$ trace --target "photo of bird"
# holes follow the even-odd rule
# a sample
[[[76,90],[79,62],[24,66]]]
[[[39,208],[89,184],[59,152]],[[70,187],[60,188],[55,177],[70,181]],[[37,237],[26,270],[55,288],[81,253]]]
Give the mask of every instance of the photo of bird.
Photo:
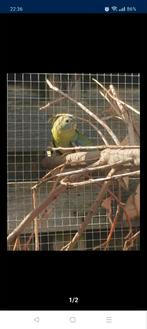
[[[51,131],[52,135],[52,139],[54,147],[65,147],[84,146],[92,146],[92,142],[83,134],[77,129],[77,123],[76,119],[72,114],[64,113],[62,114],[57,114],[54,120],[53,119],[53,123]],[[64,153],[66,151],[61,150],[60,153]]]

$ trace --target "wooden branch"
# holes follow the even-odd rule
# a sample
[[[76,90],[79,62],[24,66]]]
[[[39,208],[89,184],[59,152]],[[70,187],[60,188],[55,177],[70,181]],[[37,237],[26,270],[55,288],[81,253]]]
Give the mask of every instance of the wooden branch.
[[[113,118],[116,117],[124,121],[125,121],[125,118],[123,113],[121,112],[120,111],[120,107],[118,111],[118,104],[115,104],[114,101],[111,101],[113,100],[108,98],[108,94],[105,94],[101,91],[99,91],[102,97],[104,97],[111,106],[111,107],[113,110],[116,115],[117,113],[117,116],[113,114],[112,118],[113,116]]]
[[[109,93],[109,95],[113,100],[118,101],[118,98],[113,96],[100,82],[93,78],[91,79],[97,83],[95,84],[98,84],[108,95]],[[131,110],[137,114],[140,115],[140,112],[135,109],[131,106],[119,99],[119,102],[124,105]]]
[[[49,102],[44,106],[39,109],[41,112],[41,110],[45,110],[49,108],[50,106],[55,104],[55,103],[59,102],[64,99],[65,99],[65,97],[61,97],[53,101]]]
[[[56,172],[58,173],[60,168],[64,168],[65,166],[65,164],[62,164],[58,166],[51,170],[45,175],[31,188],[32,190],[35,189],[39,188],[40,186],[48,181],[51,175],[53,178],[53,174],[56,175],[57,175]]]
[[[120,100],[117,95],[115,89],[113,85],[110,85],[108,91],[107,89],[107,93],[105,92],[104,94],[101,90],[100,93],[109,103],[110,103],[111,107],[116,115],[118,115],[118,118],[122,120],[126,123],[127,123],[129,114],[128,111],[128,109],[121,104]],[[112,98],[113,95],[115,99]]]
[[[102,117],[101,119],[105,121],[116,118],[123,121],[124,120],[120,117],[115,115],[110,115],[108,116]]]
[[[113,164],[104,165],[100,166],[92,166],[94,167],[88,166],[88,167],[76,170],[69,171],[62,173],[57,173],[56,175],[52,176],[52,178],[57,177],[63,177],[75,174],[80,174],[80,173],[82,174],[95,171],[108,169],[119,167],[121,165],[123,165],[131,161],[131,158],[124,161],[119,161]]]
[[[38,224],[38,219],[36,216],[34,219],[34,229],[35,245],[35,251],[38,251],[39,249],[39,239]],[[36,189],[33,189],[32,192],[32,197],[33,209],[36,209],[37,207],[37,200],[36,200],[37,198],[36,193]]]
[[[14,252],[18,247],[18,250],[22,250],[21,249],[20,239],[17,237],[14,244],[13,249]]]
[[[93,184],[100,182],[109,181],[107,180],[112,180],[124,177],[133,176],[138,176],[140,175],[140,171],[138,170],[139,171],[135,171],[122,174],[115,175],[111,177],[106,177],[94,179],[90,179],[85,181],[75,182],[71,182],[69,181],[65,178],[60,181],[61,185],[68,186],[68,187],[71,186],[77,187],[78,186]]]
[[[140,165],[140,148],[121,149],[121,148],[117,150],[117,152],[116,153],[115,149],[110,149],[108,148],[102,151],[101,151],[99,160],[94,164],[94,166],[98,165],[111,164],[117,163],[119,161],[126,161],[129,159],[130,159],[132,166],[139,167]]]
[[[126,238],[128,238],[132,233],[132,224],[129,216],[125,208],[125,204],[121,202],[119,198],[108,188],[108,193],[115,199],[119,206],[123,209],[126,219],[127,222],[129,227],[129,233],[128,233]]]
[[[27,242],[24,244],[22,249],[25,250],[29,250],[29,245],[32,239],[33,239],[34,233],[35,232],[32,232],[29,237]]]
[[[67,94],[62,91],[58,88],[52,85],[52,84],[47,78],[46,81],[49,87],[53,90],[65,97],[74,103],[78,106],[84,111],[91,117],[99,123],[102,127],[106,129],[106,130],[113,140],[115,144],[119,145],[120,144],[118,139],[108,125],[96,115],[92,112],[85,106],[80,102],[77,101],[71,97]]]
[[[92,217],[95,213],[97,209],[100,205],[104,196],[111,181],[105,181],[102,186],[99,193],[98,194],[89,211],[84,221],[80,226],[77,233],[75,235],[69,243],[60,250],[65,250],[67,251],[73,249],[74,245],[78,242],[81,236],[86,229],[91,220]],[[112,176],[114,174],[115,170],[116,169],[111,169],[111,170],[107,176],[107,178]]]
[[[42,165],[46,168],[51,169],[56,167],[62,164],[66,164],[67,168],[69,166],[85,166],[96,161],[97,161],[97,163],[93,165],[98,165],[113,164],[119,161],[125,161],[129,158],[132,159],[132,164],[134,164],[134,166],[139,166],[140,162],[140,150],[139,146],[130,147],[122,146],[123,147],[112,148],[112,149],[108,147],[102,147],[102,149],[105,148],[104,149],[101,153],[97,150],[98,151],[92,151],[92,149],[88,152],[80,152],[72,153],[61,155],[54,155],[50,157],[47,157],[42,160]],[[80,148],[77,147],[73,148],[63,148],[66,150],[80,150],[78,149]],[[96,149],[98,148],[100,147],[96,147]]]
[[[78,167],[85,166],[89,165],[88,169],[90,171],[94,171],[97,169],[106,169],[113,166],[118,166],[122,165],[126,168],[130,168],[137,169],[140,164],[140,149],[138,146],[132,147],[125,147],[123,146],[119,148],[117,146],[117,152],[115,151],[116,149],[104,148],[104,150],[100,152],[96,151],[84,152],[70,153],[66,155],[62,155],[46,158],[46,168],[56,167],[56,164],[60,164],[60,159],[62,164],[55,169],[57,172],[51,171],[38,182],[33,188],[35,188],[47,180],[49,176],[51,178],[65,176],[72,173],[70,171],[68,174],[64,173],[60,175],[57,170],[57,168],[61,168],[64,164],[66,168],[71,167]],[[87,168],[83,169],[85,170],[77,168],[80,169],[74,172],[75,173],[82,173],[87,171]],[[93,167],[94,169],[89,169]]]
[[[95,161],[99,159],[99,151],[91,151],[89,152],[82,152],[72,153],[61,155],[54,155],[50,157],[47,157],[42,160],[42,166],[43,166],[48,169],[52,169],[56,167],[62,165],[60,164],[64,164],[67,166],[65,167],[76,166],[84,166]]]
[[[52,191],[50,192],[48,197],[43,201],[39,207],[31,211],[22,221],[8,236],[7,238],[7,242],[10,243],[20,235],[24,230],[33,220],[36,217],[49,206],[49,204],[58,198],[60,194],[66,190],[66,187],[61,185],[57,187],[53,193],[52,192]]]
[[[113,85],[110,85],[109,90],[108,90],[111,94],[112,95],[115,97],[116,97],[117,100],[112,100],[112,99],[111,97],[111,99],[113,102],[114,105],[116,110],[116,114],[120,115],[123,121],[124,120],[125,122],[127,115],[128,117],[128,108],[126,112],[126,110],[120,101],[120,100],[117,95],[116,91]]]
[[[91,150],[95,150],[99,149],[97,150],[110,149],[116,149],[114,150],[121,149],[140,149],[140,146],[138,145],[98,145],[100,146],[95,145],[93,146],[82,146],[66,147],[48,147],[48,150],[57,151],[80,151],[87,150],[87,151]]]
[[[128,113],[128,108],[132,109],[134,111],[139,114],[140,114],[139,112],[132,107],[130,106],[126,103],[122,101],[118,98],[115,90],[112,84],[108,90],[100,83],[97,80],[93,79],[97,84],[101,86],[101,88],[106,92],[104,93],[100,91],[100,93],[111,105],[116,114],[120,116],[120,118],[122,118],[124,122],[127,126],[128,130],[128,136],[130,145],[131,144],[135,144],[136,142],[136,130],[134,126],[132,116],[131,118],[129,111]],[[138,135],[137,136],[138,138]]]
[[[111,226],[110,231],[107,238],[105,242],[104,242],[100,245],[93,248],[93,250],[96,250],[102,247],[106,247],[103,249],[105,250],[107,249],[111,239],[117,223],[119,214],[120,212],[120,206],[118,203],[115,216]]]
[[[55,169],[60,166],[65,164],[66,162],[66,154],[62,155],[58,155],[54,154],[52,156],[48,157],[49,156],[44,157],[41,161],[41,164],[42,168],[50,170]],[[36,183],[38,184],[42,183],[40,182]]]
[[[135,240],[139,237],[140,233],[140,231],[137,232],[130,238],[126,240],[124,245],[123,250],[127,251],[125,250],[127,250],[131,247],[133,247],[133,244]]]

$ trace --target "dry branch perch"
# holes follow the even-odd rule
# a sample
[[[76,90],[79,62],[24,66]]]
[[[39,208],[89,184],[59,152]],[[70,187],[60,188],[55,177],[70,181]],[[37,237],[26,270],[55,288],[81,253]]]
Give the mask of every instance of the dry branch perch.
[[[65,155],[59,156],[61,155],[57,156],[59,155],[52,155],[54,156],[47,157],[47,156],[45,157],[41,160],[41,164],[42,168],[51,170],[65,163],[66,162],[65,157]]]
[[[128,148],[122,147],[124,148],[117,148],[117,153],[115,149],[106,148],[102,151],[98,153],[96,151],[71,153],[63,157],[61,156],[62,161],[65,160],[66,167],[73,166],[78,166],[85,165],[83,166],[90,165],[84,169],[79,169],[77,170],[64,172],[60,174],[58,172],[50,178],[69,176],[73,174],[82,174],[87,172],[110,168],[115,167],[119,169],[124,168],[138,169],[140,161],[140,152],[139,147],[134,148]],[[99,181],[105,180],[105,178],[101,178],[99,179],[91,180],[78,183],[73,181],[71,182],[68,180],[62,180],[61,183],[69,186],[77,186],[77,184],[83,185],[84,184],[96,183],[94,182]],[[125,173],[121,173],[113,178],[119,178],[132,175],[138,174],[138,170],[133,172]],[[60,158],[60,156],[57,157]]]
[[[76,170],[69,171],[69,170],[63,173],[58,173],[51,177],[51,178],[58,177],[64,177],[75,174],[79,174],[82,173],[80,174],[88,173],[100,170],[111,169],[113,166],[113,168],[118,167],[121,165],[123,165],[129,162],[130,162],[131,159],[130,159],[126,161],[119,161],[114,164],[108,164],[100,166],[95,166],[95,165],[94,163],[92,167],[92,165],[85,168],[78,169]],[[128,166],[130,166],[129,164]]]
[[[127,159],[131,159],[132,166],[138,166],[139,168],[140,162],[140,149],[123,149],[119,148],[121,149],[117,149],[117,151],[112,149],[106,149],[101,152],[100,157],[99,164],[113,164],[119,161],[127,161]]]
[[[67,155],[67,163],[71,163],[69,164],[72,165],[72,163],[81,164],[80,162],[83,161],[82,163],[86,165],[87,164],[92,160],[92,164],[87,167],[84,169],[80,169],[72,173],[77,173],[77,174],[81,172],[92,171],[100,169],[106,169],[110,167],[110,166],[114,166],[119,168],[120,165],[125,168],[139,168],[140,160],[140,152],[139,148],[135,149],[117,149],[117,153],[115,149],[111,150],[108,148],[100,152],[98,161],[94,162],[94,158],[96,157],[97,153],[93,152],[81,152],[70,154]],[[58,177],[67,176],[67,173],[57,174]],[[68,174],[72,174],[71,170]]]
[[[82,152],[70,153],[66,155],[46,157],[43,161],[44,167],[50,169],[54,168],[62,164],[66,164],[66,166],[75,166],[82,165],[84,166],[94,162],[95,161],[97,161],[97,163],[93,164],[94,166],[99,165],[113,164],[119,161],[125,162],[129,159],[130,159],[132,166],[139,166],[140,162],[140,149],[138,146],[126,147],[122,146],[122,147],[115,149],[107,147],[101,147],[105,149],[100,152],[97,150],[98,151]],[[70,150],[80,150],[78,149],[80,148],[77,147],[73,148],[65,148],[63,149]]]
[[[62,164],[64,164],[68,167],[69,166],[78,166],[78,165],[82,166],[82,165],[84,166],[95,161],[99,159],[99,151],[97,150],[98,151],[83,152],[71,153],[64,155],[56,155],[49,157],[44,158],[42,161],[42,165],[43,167],[48,169],[52,169]]]
[[[138,145],[127,145],[125,144],[129,141],[125,138],[121,143],[120,145],[103,145],[87,146],[82,146],[66,147],[53,147],[49,146],[48,149],[48,150],[57,151],[68,151],[69,153],[73,151],[83,151],[88,150],[86,151],[95,150],[101,150],[101,151],[105,149],[116,149],[114,150],[121,149],[140,149],[140,146]]]
[[[68,170],[62,173],[57,173],[52,176],[51,175],[51,179],[55,178],[56,177],[60,178],[69,176],[74,174],[74,175],[91,173],[91,172],[109,169],[116,168],[118,173],[120,174],[118,178],[124,177],[123,176],[124,173],[126,175],[126,178],[122,178],[125,179],[127,178],[128,175],[134,175],[134,171],[132,174],[132,172],[127,174],[123,172],[125,171],[124,170],[120,170],[121,167],[122,169],[124,165],[125,167],[125,169],[130,169],[131,166],[132,168],[132,164],[130,164],[131,160],[130,158],[125,161],[119,161],[113,164],[109,164],[98,166],[95,165],[95,163],[92,165],[88,166],[85,168],[83,168],[75,170]],[[102,179],[105,180],[105,178]],[[84,184],[83,182],[82,184]],[[119,168],[119,171],[118,169]],[[135,173],[136,175],[136,172]],[[138,172],[137,173],[138,175]]]

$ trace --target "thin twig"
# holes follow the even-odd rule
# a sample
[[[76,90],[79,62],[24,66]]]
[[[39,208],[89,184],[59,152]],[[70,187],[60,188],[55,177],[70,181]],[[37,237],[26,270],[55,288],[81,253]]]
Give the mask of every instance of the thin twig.
[[[115,175],[111,177],[100,178],[94,179],[89,179],[88,181],[74,182],[67,181],[67,179],[65,178],[60,181],[61,184],[67,186],[80,186],[84,185],[93,184],[100,182],[102,182],[106,181],[120,178],[130,176],[135,176],[140,174],[140,173],[139,169],[138,171],[135,171],[121,174]],[[111,166],[112,168],[112,165]]]
[[[118,218],[120,211],[120,206],[118,203],[115,216],[111,226],[110,231],[109,233],[106,241],[100,245],[93,248],[93,250],[96,250],[102,247],[105,247],[104,251],[105,250],[107,249],[109,244],[112,237],[112,235],[115,229],[118,219]]]
[[[107,101],[111,106],[114,111],[114,112],[118,114],[118,118],[124,121],[125,121],[124,113],[123,115],[122,112],[120,114],[120,110],[119,108],[119,113],[117,108],[118,104],[117,105],[117,106],[112,103],[112,100],[109,99],[106,94],[105,94],[101,91],[99,91],[100,93]],[[114,119],[114,114],[113,117]],[[108,94],[108,91],[107,92]]]
[[[125,208],[125,204],[123,204],[115,194],[108,188],[108,192],[116,201],[123,210],[125,214],[126,218],[127,223],[128,221],[129,228],[129,232],[127,236],[128,238],[132,233],[132,224],[129,216]]]
[[[65,97],[61,97],[56,100],[52,101],[48,103],[44,106],[39,109],[39,111],[44,110],[45,110],[52,105],[56,103],[61,101],[61,100],[65,99]]]
[[[54,172],[59,170],[59,169],[63,167],[64,169],[65,165],[66,164],[62,164],[60,165],[55,168],[51,170],[45,175],[30,189],[33,189],[31,190],[36,189],[46,182],[47,182],[50,177]]]
[[[117,163],[104,165],[100,166],[97,166],[93,167],[89,166],[85,168],[69,171],[62,173],[58,173],[55,175],[51,176],[52,180],[55,177],[63,177],[68,176],[73,174],[77,174],[90,172],[99,170],[103,170],[120,166],[121,165],[126,164],[126,163],[131,161],[131,158],[123,161],[120,161],[122,160],[115,162]]]
[[[140,231],[139,231],[135,233],[132,237],[127,240],[126,240],[124,245],[123,250],[127,250],[131,247],[133,247],[133,244],[136,239],[137,239],[140,234]]]
[[[115,199],[118,204],[119,208],[122,208],[126,216],[126,219],[128,223],[129,227],[129,233],[127,235],[128,238],[132,233],[132,226],[131,221],[129,217],[125,208],[125,204],[123,204],[115,194],[108,188],[108,193]],[[109,243],[113,232],[117,222],[117,221],[116,219],[114,223],[113,221],[113,229],[112,231],[112,226],[110,232],[108,238],[109,236],[109,240],[107,237],[107,240],[103,243],[98,246],[97,246],[92,250],[96,250],[101,248],[102,247],[106,246],[106,249],[108,245],[107,242]],[[118,216],[116,212],[117,218]]]
[[[128,116],[128,110],[126,111],[120,102],[118,98],[115,90],[113,86],[114,85],[110,85],[109,89],[107,90],[107,94],[102,92],[101,90],[100,93],[111,105],[111,106],[116,114],[126,123],[126,119]],[[110,94],[115,97],[117,98],[117,100],[113,100],[112,97],[110,99]]]
[[[35,245],[35,251],[38,251],[39,249],[39,239],[38,224],[38,219],[36,216],[34,219],[34,229]],[[32,192],[32,197],[33,207],[35,210],[37,206],[36,195],[36,189],[33,189]]]
[[[108,236],[107,239],[105,247],[105,251],[107,249],[109,244],[112,237],[112,235],[115,229],[118,219],[118,218],[120,211],[120,206],[118,203],[117,207],[116,212],[112,225]]]
[[[17,237],[14,244],[13,249],[14,252],[17,248],[18,246],[18,250],[21,250],[20,239]]]
[[[44,218],[48,218],[49,214],[52,212],[52,208],[48,209],[47,211],[47,208],[46,208],[41,215],[41,221],[43,217],[44,220]],[[53,194],[58,184],[59,180],[59,178],[57,178],[53,183],[52,190],[51,188],[50,195],[52,192]],[[61,166],[60,171],[61,173],[64,169],[65,165],[63,166]],[[47,207],[49,208],[49,206]]]
[[[28,247],[30,243],[33,238],[34,234],[34,232],[32,232],[29,237],[28,241],[23,245],[23,250],[28,250]]]
[[[131,110],[137,114],[140,115],[140,112],[135,109],[131,106],[121,100],[116,97],[113,96],[100,82],[93,78],[91,79],[94,81],[107,93],[113,100],[118,101],[122,104],[124,105]]]
[[[104,145],[99,145],[101,146],[83,146],[67,147],[48,147],[49,150],[58,151],[58,150],[61,151],[75,151],[73,150],[77,151],[90,150],[100,149],[98,150],[108,149],[106,148],[111,149],[140,149],[140,146],[138,145],[109,145],[108,146]]]
[[[105,121],[116,118],[123,121],[124,120],[120,117],[115,115],[110,115],[108,116],[100,118]]]

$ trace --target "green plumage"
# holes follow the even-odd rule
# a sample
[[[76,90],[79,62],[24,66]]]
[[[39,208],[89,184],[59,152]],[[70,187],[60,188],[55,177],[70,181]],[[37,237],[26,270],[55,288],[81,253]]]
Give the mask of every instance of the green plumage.
[[[69,114],[60,114],[62,115],[57,115],[55,119],[54,120],[53,125],[51,131],[52,135],[53,143],[55,147],[63,147],[82,146],[91,146],[92,144],[92,142],[84,135],[77,130],[77,124],[76,120],[74,116]],[[61,153],[64,153],[64,151],[61,151]]]

